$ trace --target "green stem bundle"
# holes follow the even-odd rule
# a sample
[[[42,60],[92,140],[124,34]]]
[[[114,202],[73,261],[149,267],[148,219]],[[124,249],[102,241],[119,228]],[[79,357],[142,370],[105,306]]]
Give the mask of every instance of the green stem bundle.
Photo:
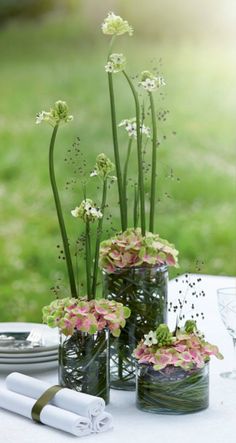
[[[77,292],[74,274],[73,268],[69,246],[68,239],[61,206],[59,195],[56,182],[54,166],[54,150],[55,142],[59,125],[58,124],[54,127],[50,143],[49,152],[49,170],[50,180],[54,198],[58,220],[62,239],[67,269],[69,279],[71,296],[73,297],[77,297]]]
[[[103,217],[99,219],[98,224],[97,230],[97,234],[95,250],[95,255],[93,273],[92,294],[94,299],[96,296],[97,277],[98,271],[99,251],[103,224],[104,214],[106,204],[107,192],[107,178],[104,178],[103,185],[102,201],[101,206],[101,212],[103,213]]]
[[[128,226],[128,217],[127,198],[127,180],[128,166],[131,152],[132,142],[132,138],[130,138],[129,141],[126,158],[124,167],[123,176],[123,194],[125,205],[125,218],[126,226]]]
[[[91,300],[93,298],[91,292],[91,248],[90,229],[90,222],[88,221],[86,221],[86,267],[87,285],[87,294],[88,300]]]
[[[145,212],[145,203],[144,180],[143,168],[142,149],[142,142],[140,124],[140,108],[138,96],[137,92],[131,80],[125,71],[122,71],[124,75],[127,80],[132,92],[135,101],[136,119],[137,143],[138,168],[138,178],[140,198],[140,210],[141,228],[142,234],[144,237],[146,233]]]
[[[116,169],[118,189],[119,199],[120,211],[121,221],[121,225],[122,231],[126,230],[127,226],[125,222],[125,211],[123,193],[122,177],[120,159],[118,142],[117,129],[116,113],[115,104],[114,92],[113,83],[113,78],[111,73],[108,73],[109,94],[110,96],[111,115],[112,129],[113,141],[114,153]]]
[[[157,154],[156,156],[157,146],[157,126],[156,122],[155,105],[153,98],[153,96],[151,92],[149,92],[150,104],[151,109],[152,125],[153,130],[152,145],[152,162],[151,183],[150,208],[149,232],[154,232],[154,227],[155,209],[156,187],[156,161]]]

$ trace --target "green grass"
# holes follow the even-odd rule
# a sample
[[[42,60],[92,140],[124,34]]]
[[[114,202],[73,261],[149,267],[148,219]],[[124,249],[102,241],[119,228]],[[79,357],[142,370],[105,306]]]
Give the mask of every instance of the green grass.
[[[73,176],[73,169],[66,166],[64,159],[67,149],[71,146],[77,135],[81,137],[81,149],[88,160],[88,169],[92,168],[98,152],[105,152],[112,157],[112,147],[107,82],[103,67],[106,54],[106,39],[98,33],[95,40],[90,36],[83,35],[77,22],[68,20],[63,22],[46,22],[36,25],[13,25],[1,31],[0,47],[1,59],[0,80],[2,88],[0,104],[0,131],[1,171],[0,192],[1,204],[0,233],[1,275],[0,321],[16,320],[41,321],[41,307],[52,300],[53,295],[50,290],[57,280],[65,276],[64,262],[57,259],[58,251],[56,246],[60,241],[48,176],[48,145],[51,129],[45,125],[35,126],[34,119],[36,112],[47,108],[59,98],[67,101],[75,118],[73,123],[60,130],[57,147],[57,172],[71,240],[75,239],[79,227],[70,215],[70,210],[80,202],[82,195],[78,182],[70,191],[65,191],[65,182]],[[235,275],[235,220],[236,216],[235,155],[235,89],[234,84],[236,63],[230,48],[207,45],[157,43],[121,38],[116,51],[125,51],[132,75],[150,66],[150,59],[162,57],[164,63],[162,69],[168,85],[164,92],[166,98],[163,102],[158,99],[159,106],[170,109],[169,119],[158,127],[161,144],[158,154],[158,196],[161,201],[157,207],[156,228],[160,235],[175,243],[180,252],[181,271],[196,272],[196,260],[202,261],[201,272],[208,274]],[[132,99],[123,79],[117,81],[119,110],[118,119],[134,116]],[[109,193],[110,199],[109,204],[113,217],[113,225],[119,228],[116,192],[114,187]],[[132,158],[130,174],[135,178],[135,157]],[[122,137],[122,159],[126,149],[126,139]],[[93,186],[94,199],[99,201],[99,191]],[[168,177],[173,168],[173,178]]]

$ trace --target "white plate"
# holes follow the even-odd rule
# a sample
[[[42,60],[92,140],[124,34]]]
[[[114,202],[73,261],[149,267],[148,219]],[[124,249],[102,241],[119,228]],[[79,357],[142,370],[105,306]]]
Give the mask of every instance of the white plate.
[[[24,373],[38,372],[45,371],[51,369],[57,368],[58,367],[58,363],[57,359],[52,361],[33,363],[18,363],[10,364],[8,363],[4,364],[0,364],[0,372],[5,373],[9,373],[14,371],[18,371]]]
[[[26,349],[14,349],[4,347],[0,348],[0,354],[10,354],[11,356],[15,356],[19,354],[34,354],[34,355],[38,354],[42,355],[46,352],[56,351],[58,347],[59,343],[59,334],[57,328],[49,328],[47,325],[35,323],[19,323],[21,322],[15,323],[6,322],[4,323],[0,323],[0,334],[8,333],[21,332],[29,332],[33,329],[37,329],[41,332],[44,345],[39,347],[32,348]]]
[[[0,351],[0,359],[5,358],[15,358],[13,359],[20,358],[28,358],[32,359],[36,357],[42,357],[42,358],[50,356],[57,355],[58,353],[58,346],[56,346],[53,350],[43,351],[38,351],[38,353],[35,349],[34,352],[30,352],[26,353],[22,351],[23,352],[13,352],[15,353],[8,351],[6,352]]]
[[[35,353],[33,356],[29,355],[26,358],[22,357],[22,354],[12,357],[9,358],[8,355],[2,357],[1,355],[0,358],[0,364],[5,363],[13,364],[16,363],[34,363],[47,361],[58,360],[58,352],[45,356],[35,356]]]

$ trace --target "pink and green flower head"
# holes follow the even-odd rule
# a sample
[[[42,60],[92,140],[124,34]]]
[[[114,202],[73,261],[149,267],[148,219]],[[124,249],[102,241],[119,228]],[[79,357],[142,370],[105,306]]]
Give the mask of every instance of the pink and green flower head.
[[[219,351],[218,347],[207,342],[205,340],[203,336],[197,329],[196,322],[191,320],[187,320],[184,327],[172,333],[166,324],[160,324],[156,331],[150,331],[140,342],[134,351],[134,356],[140,364],[151,364],[155,370],[160,370],[169,366],[180,367],[186,370],[190,370],[194,368],[202,368],[209,360],[212,355],[216,356],[218,359],[222,359],[223,357]]]
[[[51,304],[43,308],[43,322],[48,324],[51,327],[57,327],[65,336],[72,335],[76,330],[90,334],[93,334],[106,328],[116,337],[120,336],[121,329],[126,325],[126,320],[130,315],[130,309],[117,302],[103,299],[86,301],[85,299],[75,299],[66,298],[53,301]]]
[[[161,239],[158,234],[154,234],[148,231],[145,236],[142,236],[140,227],[135,229],[129,229],[108,240],[103,241],[100,246],[100,267],[109,273],[128,267],[150,266],[167,264],[171,266],[178,266],[178,252],[173,245],[166,240]]]

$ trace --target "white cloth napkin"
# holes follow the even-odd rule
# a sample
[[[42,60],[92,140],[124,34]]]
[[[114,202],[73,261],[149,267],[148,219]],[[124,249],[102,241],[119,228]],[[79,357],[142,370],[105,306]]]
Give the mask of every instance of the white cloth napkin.
[[[99,415],[104,411],[105,405],[104,399],[65,388],[56,393],[54,397],[50,403],[58,407],[77,414],[90,418]],[[9,390],[36,399],[40,397],[50,386],[48,383],[17,372],[13,372],[6,377],[6,385]]]
[[[104,411],[100,414],[94,417],[92,417],[92,432],[94,432],[98,433],[108,431],[108,430],[113,428],[113,419],[111,414]]]
[[[46,405],[42,410],[40,416],[41,422],[47,425],[57,429],[65,431],[79,437],[85,436],[91,434],[91,422],[88,418],[80,416],[66,410],[61,409],[57,407],[50,405]],[[18,394],[10,391],[6,389],[0,389],[0,407],[24,416],[31,419],[31,412],[32,408],[35,403],[35,400],[29,397]]]

